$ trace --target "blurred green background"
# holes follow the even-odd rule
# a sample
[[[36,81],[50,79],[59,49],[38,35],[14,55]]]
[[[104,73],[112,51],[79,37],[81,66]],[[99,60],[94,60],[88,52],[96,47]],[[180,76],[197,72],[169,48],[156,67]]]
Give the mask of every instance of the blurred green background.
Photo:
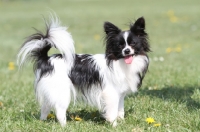
[[[199,59],[200,53],[200,0],[167,0],[123,0],[56,0],[0,0],[0,101],[0,131],[126,131],[186,131],[196,131],[200,130],[200,90],[200,69],[199,67],[200,63]],[[83,118],[82,122],[70,121],[65,129],[60,128],[59,124],[54,120],[43,122],[39,122],[39,108],[34,96],[33,81],[34,77],[31,64],[24,68],[23,72],[18,72],[18,68],[16,64],[16,56],[20,47],[23,43],[26,37],[35,32],[32,27],[40,30],[45,31],[45,26],[43,18],[48,18],[49,12],[55,12],[59,17],[63,25],[67,26],[75,41],[76,53],[104,53],[104,41],[103,22],[108,21],[113,23],[123,30],[129,30],[129,22],[134,22],[137,18],[143,16],[146,21],[146,30],[149,35],[149,40],[152,52],[149,53],[150,61],[149,71],[139,92],[126,98],[125,107],[126,111],[125,122],[120,122],[118,128],[113,128],[105,122],[100,123],[89,115],[97,110],[89,107],[86,108],[82,106],[76,107],[70,107],[69,111],[74,112]],[[147,124],[144,120],[151,116],[162,126],[157,127],[153,127],[153,124]],[[52,50],[51,54],[58,51]]]

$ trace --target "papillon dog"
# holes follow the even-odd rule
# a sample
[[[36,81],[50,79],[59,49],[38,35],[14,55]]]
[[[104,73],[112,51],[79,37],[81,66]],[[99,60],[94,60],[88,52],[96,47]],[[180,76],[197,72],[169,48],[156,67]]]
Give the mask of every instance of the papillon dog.
[[[142,17],[138,18],[135,22],[130,24],[130,29],[126,31],[123,31],[113,24],[109,22],[104,22],[105,42],[105,54],[97,54],[93,55],[89,54],[76,54],[75,51],[74,42],[71,35],[63,25],[62,27],[59,20],[56,16],[50,17],[49,21],[45,21],[47,30],[45,34],[36,29],[37,33],[29,36],[20,49],[17,60],[19,67],[22,67],[24,63],[31,59],[34,63],[35,80],[34,85],[36,97],[41,107],[41,114],[40,119],[45,121],[52,108],[55,112],[57,119],[62,126],[66,126],[66,111],[71,101],[76,101],[80,100],[90,105],[97,107],[100,112],[102,112],[103,117],[115,127],[117,124],[117,119],[124,119],[124,99],[127,94],[136,92],[140,86],[148,68],[149,62],[147,54],[150,50],[150,46],[148,42],[148,35],[145,31],[145,19]],[[60,54],[54,54],[48,57],[48,51],[53,47],[59,50]]]

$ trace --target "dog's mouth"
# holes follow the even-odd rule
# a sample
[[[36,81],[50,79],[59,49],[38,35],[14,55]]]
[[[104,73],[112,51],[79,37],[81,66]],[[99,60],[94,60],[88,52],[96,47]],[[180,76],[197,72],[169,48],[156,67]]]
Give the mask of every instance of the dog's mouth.
[[[126,64],[131,64],[132,63],[134,54],[130,55],[128,55],[124,57],[124,60]]]

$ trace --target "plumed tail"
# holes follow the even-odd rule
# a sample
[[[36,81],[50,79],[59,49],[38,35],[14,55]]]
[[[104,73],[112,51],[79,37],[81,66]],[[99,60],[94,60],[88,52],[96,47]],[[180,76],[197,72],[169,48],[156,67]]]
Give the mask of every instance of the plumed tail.
[[[58,49],[62,55],[62,56],[68,63],[71,67],[73,64],[73,62],[75,54],[74,42],[70,33],[68,32],[67,31],[67,27],[60,26],[60,22],[58,18],[56,17],[52,17],[51,15],[49,22],[46,22],[46,34],[44,34],[36,29],[37,33],[33,34],[34,35],[29,36],[22,46],[18,54],[17,58],[17,62],[20,68],[21,67],[26,63],[26,62],[31,60],[35,62],[40,60],[41,59],[48,58],[48,52],[52,46]]]

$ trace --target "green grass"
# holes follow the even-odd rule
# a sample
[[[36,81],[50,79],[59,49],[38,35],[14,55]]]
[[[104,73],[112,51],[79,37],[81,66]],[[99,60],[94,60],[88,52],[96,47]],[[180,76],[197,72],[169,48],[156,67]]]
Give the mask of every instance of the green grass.
[[[178,0],[174,1],[154,0],[134,1],[130,0],[122,1],[118,0],[114,1],[108,0],[72,0],[68,1],[62,0],[58,1],[48,0],[38,1],[40,0],[1,0],[0,3],[0,94],[0,100],[3,104],[0,108],[0,130],[5,132],[14,131],[18,132],[22,131],[26,132],[31,131],[51,131],[94,132],[98,131],[129,132],[133,131],[138,132],[142,131],[163,132],[169,131],[174,132],[193,132],[200,131],[200,60],[199,62],[200,48],[200,19],[199,0]],[[103,21],[111,21],[122,29],[128,29],[128,25],[131,20],[133,21],[139,17],[144,16],[146,20],[146,30],[149,34],[152,53],[148,53],[151,60],[148,72],[138,93],[128,96],[125,101],[125,121],[121,121],[117,127],[113,128],[97,114],[93,115],[97,112],[95,108],[80,106],[70,106],[68,111],[68,120],[66,128],[61,128],[59,124],[55,119],[49,120],[44,122],[39,120],[39,107],[35,99],[33,85],[34,76],[32,70],[32,65],[28,65],[22,72],[18,72],[17,67],[12,71],[8,70],[8,62],[16,62],[16,55],[26,36],[35,32],[31,27],[39,29],[44,29],[44,24],[42,18],[48,16],[48,12],[53,10],[59,16],[63,24],[69,26],[69,30],[72,34],[76,44],[76,53],[104,53],[103,38]],[[144,121],[149,117],[154,118],[157,123],[161,123],[160,127],[153,127],[153,124],[148,124]],[[80,121],[75,121],[69,118],[72,115],[78,115],[84,120]],[[164,58],[164,61],[157,61],[160,57]],[[173,51],[167,54],[166,49]],[[98,36],[96,40],[94,36]]]

